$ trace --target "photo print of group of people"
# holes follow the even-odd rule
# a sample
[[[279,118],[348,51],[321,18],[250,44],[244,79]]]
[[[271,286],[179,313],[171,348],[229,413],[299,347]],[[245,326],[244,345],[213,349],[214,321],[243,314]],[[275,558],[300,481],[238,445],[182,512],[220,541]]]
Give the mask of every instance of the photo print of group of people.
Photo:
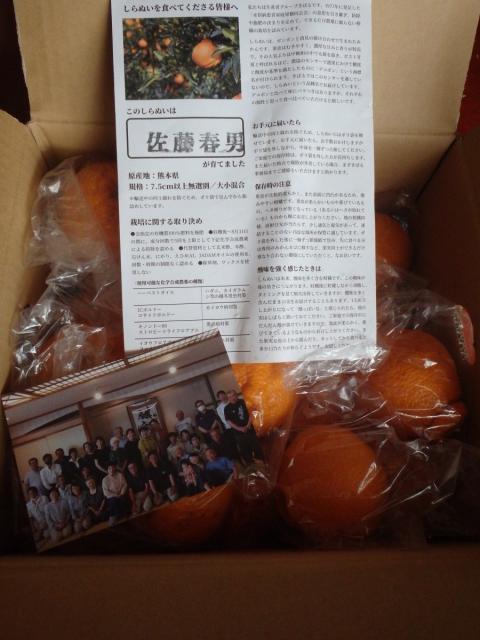
[[[195,495],[243,477],[247,473],[265,466],[263,449],[252,425],[252,418],[241,395],[222,340],[217,331],[184,340],[37,387],[33,390],[4,396],[3,402],[31,528],[37,550],[43,551],[85,535],[97,532],[186,497]]]

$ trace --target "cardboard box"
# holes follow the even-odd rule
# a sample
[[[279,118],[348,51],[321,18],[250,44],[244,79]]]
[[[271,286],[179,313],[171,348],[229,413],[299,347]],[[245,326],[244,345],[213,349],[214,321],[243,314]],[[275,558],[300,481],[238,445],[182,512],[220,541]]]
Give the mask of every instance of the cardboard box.
[[[260,552],[221,554],[184,554],[132,557],[1,557],[0,562],[0,633],[4,639],[66,635],[70,638],[132,637],[166,633],[182,638],[368,638],[386,634],[388,638],[479,638],[480,634],[477,599],[480,585],[480,546],[440,545],[420,551],[308,552]],[[437,165],[454,139],[459,105],[478,16],[478,0],[374,0],[374,55],[376,175],[378,192],[406,188],[420,194],[417,269],[429,278],[433,288],[467,307],[480,332],[479,260],[480,234],[480,132],[457,141],[437,169]],[[90,150],[114,150],[113,101],[108,0],[41,0],[15,0],[17,20],[33,120],[25,127],[4,113],[0,114],[0,213],[3,225],[0,237],[0,289],[3,301],[0,322],[0,380],[3,386],[9,367],[9,326],[14,310],[39,293],[43,274],[24,268],[24,242],[29,232],[29,218],[37,184],[47,167],[66,157]],[[480,445],[480,397],[474,393],[480,383],[479,366],[465,383],[471,411],[468,438]],[[4,481],[0,533],[8,531]],[[0,464],[3,468],[5,428],[3,432]]]

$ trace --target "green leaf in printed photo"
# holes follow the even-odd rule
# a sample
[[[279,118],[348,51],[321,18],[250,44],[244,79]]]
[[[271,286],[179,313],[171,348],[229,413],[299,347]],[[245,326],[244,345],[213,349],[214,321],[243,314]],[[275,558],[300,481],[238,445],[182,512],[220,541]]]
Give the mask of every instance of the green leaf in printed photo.
[[[199,18],[137,19],[124,19],[123,25],[124,59],[126,98],[130,100],[198,99],[241,99],[241,82],[238,17],[203,17]]]

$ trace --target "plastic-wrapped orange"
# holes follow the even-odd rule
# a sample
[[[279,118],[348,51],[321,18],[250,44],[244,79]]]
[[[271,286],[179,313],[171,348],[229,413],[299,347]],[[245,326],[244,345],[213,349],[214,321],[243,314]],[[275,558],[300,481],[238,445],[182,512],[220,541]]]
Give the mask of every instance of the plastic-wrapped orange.
[[[375,528],[379,511],[384,503],[388,485],[386,474],[377,462],[374,450],[349,429],[336,425],[317,425],[300,432],[286,450],[279,473],[278,488],[282,501],[282,511],[285,518],[313,539],[329,539],[344,536],[364,536]]]
[[[234,489],[230,483],[193,496],[182,498],[175,502],[168,504],[132,521],[145,532],[151,539],[167,546],[191,547],[207,543],[217,532],[224,522],[233,503]]]
[[[383,340],[383,345],[390,350],[387,356],[374,373],[370,375],[368,383],[385,401],[385,411],[395,419],[394,424],[400,436],[414,438],[424,435],[430,439],[437,439],[456,426],[462,419],[466,412],[464,404],[460,402],[461,392],[460,382],[454,361],[447,350],[440,341],[433,336],[421,330],[405,330]]]
[[[118,262],[120,254],[119,235],[118,188],[116,163],[110,160],[91,161],[80,168],[75,175],[77,184],[70,182],[65,185],[60,204],[60,217],[59,221],[63,230],[72,243],[88,243],[89,239],[95,242],[101,240],[110,251]]]
[[[32,361],[29,365],[28,370],[24,369],[25,382],[29,385],[38,385],[69,374],[101,364],[106,360],[107,348],[107,336],[105,328],[91,327],[79,324],[65,324],[57,332],[46,339],[37,347],[32,350]]]
[[[215,54],[217,47],[212,40],[205,38],[198,43],[192,50],[192,61],[198,66],[205,69],[214,67],[221,63],[222,59],[222,55]]]
[[[296,401],[296,395],[295,390],[288,387],[285,382],[285,377],[289,366],[281,363],[259,363],[257,364],[249,364],[233,365],[234,372],[241,389],[243,397],[253,417],[253,425],[258,436],[264,436],[274,429],[287,426]]]
[[[410,238],[407,232],[398,221],[391,216],[377,211],[375,215],[376,245],[376,253],[377,259],[385,261],[392,266],[404,269],[408,269],[411,263],[413,250]]]

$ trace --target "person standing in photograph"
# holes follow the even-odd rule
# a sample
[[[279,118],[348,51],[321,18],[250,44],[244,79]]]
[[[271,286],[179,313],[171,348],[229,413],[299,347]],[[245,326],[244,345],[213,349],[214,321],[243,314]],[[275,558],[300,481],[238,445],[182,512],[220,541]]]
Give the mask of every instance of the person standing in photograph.
[[[178,444],[175,450],[175,456],[173,464],[174,470],[177,474],[181,474],[182,465],[183,461],[188,460],[188,455],[182,445]]]
[[[60,496],[58,489],[55,487],[49,491],[50,502],[45,507],[46,520],[48,525],[50,538],[53,542],[58,543],[63,539],[69,537],[72,533],[71,519],[69,507],[67,501]]]
[[[80,477],[80,464],[79,460],[78,451],[76,447],[71,447],[68,453],[69,457],[68,458],[69,472],[70,478],[78,480]]]
[[[179,409],[176,413],[176,417],[177,421],[175,425],[176,432],[179,434],[184,430],[187,430],[190,434],[194,434],[194,427],[192,419],[190,417],[186,417],[183,410]]]
[[[215,411],[207,408],[205,402],[202,400],[196,400],[195,405],[197,412],[195,419],[197,429],[204,437],[209,444],[210,440],[210,433],[212,428],[216,426],[221,429],[220,419]]]
[[[133,428],[129,428],[126,433],[127,441],[124,448],[127,462],[127,466],[132,462],[136,464],[138,469],[143,468],[143,461],[141,452],[138,446],[139,442],[135,432]]]
[[[173,501],[176,497],[176,486],[171,466],[169,462],[164,459],[160,459],[156,453],[150,453],[148,460],[149,464],[147,468],[147,477],[155,506],[157,506],[168,500]]]
[[[206,449],[207,449],[207,445],[203,442],[201,440],[199,436],[195,434],[191,438],[190,442],[191,446],[191,454],[196,454],[202,459],[204,458]]]
[[[47,491],[42,481],[41,477],[41,473],[42,467],[39,466],[38,460],[35,456],[29,459],[28,464],[30,468],[28,472],[24,475],[24,483],[27,494],[29,489],[33,487],[37,489],[39,495],[45,495]]]
[[[187,496],[192,496],[205,491],[208,487],[204,480],[204,476],[201,470],[197,465],[197,467],[189,461],[184,461],[182,464],[182,471],[181,476],[183,487],[182,495]]]
[[[138,443],[138,447],[141,453],[143,462],[145,467],[149,466],[148,465],[149,455],[152,453],[159,455],[159,449],[157,441],[151,432],[150,428],[147,426],[142,426],[139,431],[140,435],[140,439]]]
[[[81,469],[80,476],[80,481],[82,485],[86,488],[87,484],[87,481],[91,478],[96,479],[97,475],[93,473],[89,467],[84,467]]]
[[[223,390],[219,390],[216,395],[217,399],[217,406],[216,410],[218,415],[220,418],[224,428],[227,429],[231,429],[231,428],[228,422],[225,418],[225,408],[228,404],[227,393]]]
[[[193,448],[191,444],[191,435],[187,430],[183,430],[180,434],[180,443],[183,447],[186,453],[189,454],[192,452]]]
[[[152,434],[157,441],[160,455],[166,454],[168,443],[168,429],[157,420],[152,420],[149,426]]]
[[[142,470],[139,470],[135,462],[131,462],[128,466],[126,477],[131,506],[132,515],[150,511],[153,507],[153,503],[149,491],[149,485],[146,476]]]
[[[50,453],[46,453],[42,458],[45,465],[40,471],[40,475],[43,486],[48,494],[52,488],[56,486],[58,477],[62,474],[61,466],[53,462],[53,457]]]
[[[74,482],[71,486],[71,493],[68,500],[74,532],[78,534],[89,529],[92,525],[92,521],[90,517],[87,502],[86,494],[78,483]]]
[[[102,488],[98,486],[94,477],[91,477],[86,480],[86,489],[87,487],[86,500],[87,508],[93,524],[97,524],[103,522],[107,519],[106,508],[106,500]]]
[[[48,504],[48,498],[44,495],[40,494],[36,486],[32,486],[28,488],[28,496],[29,500],[26,504],[29,518],[34,537],[35,542],[39,542],[44,538],[48,538],[48,526],[46,518],[45,509]]]
[[[236,479],[237,475],[233,461],[225,457],[219,457],[213,448],[209,447],[206,452],[207,462],[205,466],[206,476],[209,486],[218,486],[226,483],[231,477]]]
[[[62,470],[62,473],[65,477],[66,482],[68,483],[72,481],[70,464],[68,459],[65,455],[63,448],[57,448],[55,451],[55,460],[54,462],[60,466]]]
[[[229,402],[225,409],[225,416],[234,431],[237,447],[244,464],[251,464],[254,459],[259,460],[264,460],[263,452],[259,441],[251,423],[251,418],[244,400],[239,398],[236,390],[230,390],[227,395]]]
[[[61,497],[67,500],[71,494],[71,484],[67,484],[67,480],[63,474],[62,473],[59,477],[58,475],[57,484],[57,488]]]
[[[90,442],[85,442],[83,445],[83,456],[79,460],[79,464],[81,472],[83,478],[83,468],[88,467],[94,477],[99,477],[99,472],[95,464],[95,452],[94,445]]]
[[[125,472],[127,465],[127,454],[124,448],[120,448],[120,440],[115,436],[111,438],[110,443],[109,461],[115,463],[117,468],[121,473]]]
[[[105,440],[101,437],[97,437],[95,440],[95,448],[94,452],[95,464],[97,471],[102,477],[106,475],[109,462],[109,450],[106,445]]]
[[[234,430],[225,416],[225,409],[229,403],[226,391],[220,390],[217,393],[218,406],[217,404],[217,413],[221,419],[224,430],[225,445],[228,452],[228,457],[237,460],[239,457]]]
[[[125,437],[123,426],[118,426],[113,429],[113,433],[112,437],[114,437],[118,438],[119,442],[119,447],[123,449],[126,445],[127,441],[126,435]]]
[[[168,437],[169,439],[169,444],[167,448],[167,455],[170,462],[174,463],[175,461],[175,452],[178,445],[178,437],[176,432],[170,432]]]
[[[102,483],[103,493],[106,499],[106,505],[109,525],[112,526],[120,519],[128,515],[128,502],[126,496],[128,489],[127,483],[123,474],[117,470],[115,463],[109,463],[107,466],[107,475],[103,478]]]
[[[210,437],[211,437],[210,447],[216,451],[218,457],[226,457],[232,459],[236,456],[236,448],[232,451],[230,444],[226,437],[226,433],[222,433],[218,428],[219,427],[214,427],[211,431]]]

